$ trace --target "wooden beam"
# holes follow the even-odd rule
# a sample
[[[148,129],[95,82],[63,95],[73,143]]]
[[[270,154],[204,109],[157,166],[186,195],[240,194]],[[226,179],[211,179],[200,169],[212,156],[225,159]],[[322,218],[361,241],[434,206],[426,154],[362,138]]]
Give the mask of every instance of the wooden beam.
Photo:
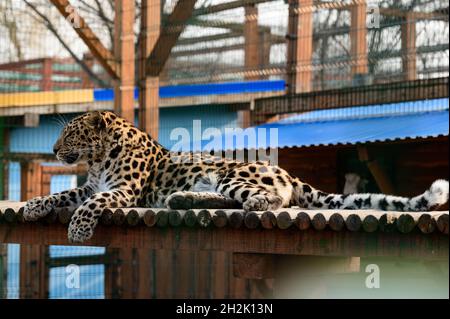
[[[245,42],[244,50],[245,56],[244,60],[245,60],[244,65],[246,69],[251,69],[259,67],[259,44],[258,19],[258,8],[254,5],[246,5],[245,8],[244,38]],[[247,80],[255,80],[259,78],[258,76],[250,75],[246,75],[245,78]]]
[[[351,12],[351,27],[350,32],[351,50],[352,62],[351,71],[353,76],[363,74],[367,74],[368,70],[367,43],[367,29],[366,24],[367,6],[365,0],[364,2],[360,2],[351,7],[350,14]]]
[[[312,64],[313,42],[313,23],[312,16],[314,9],[313,0],[289,0],[288,45],[287,80],[289,93],[293,93],[308,92],[312,90]]]
[[[154,138],[158,139],[159,123],[159,75],[153,76],[148,76],[146,71],[148,62],[147,58],[154,49],[160,35],[161,25],[161,0],[142,0],[141,9],[141,25],[139,55],[140,53],[138,69],[139,78],[138,82],[139,92],[139,101],[138,122],[140,129],[148,133]]]
[[[416,78],[417,71],[416,64],[416,21],[413,16],[413,14],[407,14],[401,26],[401,36],[402,58],[402,62],[404,79],[408,81],[417,79]]]
[[[74,30],[88,47],[99,62],[110,76],[114,79],[118,79],[120,76],[120,72],[119,67],[113,54],[105,47],[103,45],[99,39],[81,16],[78,16],[78,25],[74,25]],[[50,0],[55,6],[62,15],[66,19],[72,14],[79,14],[73,11],[67,9],[72,7],[69,0]]]
[[[279,229],[256,229],[250,230],[246,228],[233,229],[228,227],[209,229],[191,228],[184,226],[176,228],[159,228],[107,226],[99,225],[96,229],[94,237],[82,245],[124,248],[165,249],[170,250],[174,249],[191,251],[206,250],[251,253],[299,255],[332,256],[403,256],[418,257],[426,259],[448,259],[449,240],[446,234],[434,232],[426,235],[419,232],[404,233],[378,231],[371,233],[365,232],[335,231],[328,229],[320,231],[310,229],[302,231],[292,228],[283,230]],[[43,245],[69,245],[67,238],[67,225],[56,223],[49,226],[41,223],[0,223],[0,243],[38,244]]]
[[[115,82],[114,89],[115,98],[114,99],[114,108],[115,112],[133,124],[135,119],[134,110],[135,71],[135,36],[134,32],[135,2],[129,1],[115,0],[115,7],[116,15],[115,20],[114,51],[120,70],[121,77]]]
[[[186,25],[188,20],[191,16],[195,4],[197,0],[186,0],[182,1],[178,1],[175,7],[167,20],[167,25],[163,29],[151,53],[147,59],[147,76],[158,76],[162,70],[169,56],[172,49],[175,45],[179,37]]]
[[[395,194],[395,189],[389,177],[385,171],[376,159],[372,159],[366,146],[361,145],[357,147],[359,160],[365,163],[375,180],[381,192],[385,194],[391,194],[391,195]]]

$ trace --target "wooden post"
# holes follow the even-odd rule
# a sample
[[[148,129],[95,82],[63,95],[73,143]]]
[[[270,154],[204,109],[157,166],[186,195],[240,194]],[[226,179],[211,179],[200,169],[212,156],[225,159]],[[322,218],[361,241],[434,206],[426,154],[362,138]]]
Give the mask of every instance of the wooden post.
[[[245,22],[244,27],[245,49],[245,65],[246,71],[245,80],[254,80],[259,78],[259,76],[253,72],[248,72],[249,70],[254,71],[259,67],[259,44],[258,19],[258,9],[256,5],[253,4],[245,6]]]
[[[42,71],[41,90],[44,91],[50,91],[53,89],[52,84],[52,59],[48,58],[44,58],[42,64]]]
[[[21,201],[26,201],[34,197],[42,195],[42,191],[41,187],[42,185],[41,181],[42,177],[42,172],[41,163],[34,161],[29,162],[21,162],[21,185],[20,189],[21,193]]]
[[[135,12],[135,1],[129,1],[115,0],[115,10],[116,14],[115,21],[114,53],[117,61],[120,65],[120,79],[116,81],[114,88],[115,99],[114,102],[114,108],[115,112],[132,123],[134,123],[134,100],[135,78],[135,38],[133,29]]]
[[[0,299],[5,299],[7,296],[7,251],[8,245],[4,244],[0,244]]]
[[[361,2],[358,2],[350,8],[351,18],[351,25],[350,34],[351,48],[352,64],[351,68],[352,76],[364,74],[367,74],[368,70],[367,49],[367,42],[366,13],[366,8],[367,6],[365,1]]]
[[[312,64],[313,42],[313,29],[312,18],[314,9],[313,4],[313,0],[289,0],[288,44],[288,53],[287,74],[288,92],[294,94],[304,92],[308,92],[312,90]]]
[[[245,80],[255,80],[261,78],[256,72],[260,64],[260,38],[258,28],[258,7],[254,4],[245,5],[245,12],[244,35],[245,43],[244,47],[245,59]],[[241,128],[246,128],[251,125],[250,110],[248,109],[238,111],[239,124]]]
[[[159,123],[159,76],[147,76],[147,58],[151,53],[160,35],[161,11],[161,4],[160,0],[142,0],[142,7],[140,48],[139,71],[139,80],[138,84],[139,88],[139,128],[148,133],[154,138],[158,139]]]
[[[40,245],[20,245],[20,299],[44,299],[48,297],[48,288],[49,270],[45,263],[47,250],[46,246]]]
[[[416,26],[414,17],[411,13],[407,13],[402,22],[401,31],[402,60],[404,79],[407,81],[411,81],[416,79]]]
[[[82,74],[81,78],[82,84],[81,83],[82,88],[93,88],[93,84],[89,76],[86,72],[82,72]],[[92,54],[92,53],[89,52],[84,54],[83,59],[84,63],[90,68],[92,69],[94,65],[94,58]]]

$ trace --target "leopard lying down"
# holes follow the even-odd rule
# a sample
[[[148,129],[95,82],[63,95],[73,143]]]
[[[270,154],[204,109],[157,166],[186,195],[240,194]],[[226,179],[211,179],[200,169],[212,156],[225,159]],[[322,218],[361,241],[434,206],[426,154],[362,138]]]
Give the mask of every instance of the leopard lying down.
[[[76,209],[68,229],[68,238],[70,242],[83,242],[91,238],[103,208],[128,207],[167,207],[172,209],[209,208],[225,208],[239,206],[246,211],[256,211],[275,210],[282,207],[297,206],[312,209],[371,209],[405,211],[426,211],[448,202],[449,192],[449,185],[447,180],[436,180],[429,189],[419,196],[408,198],[379,194],[354,194],[350,195],[328,194],[312,187],[279,167],[260,162],[240,162],[196,154],[173,154],[163,147],[146,133],[141,131],[125,120],[110,112],[90,112],[75,118],[67,124],[54,146],[54,152],[58,160],[64,163],[71,164],[84,162],[88,164],[88,180],[83,186],[48,196],[34,198],[26,203],[23,217],[30,222],[49,214],[53,207],[71,207]]]

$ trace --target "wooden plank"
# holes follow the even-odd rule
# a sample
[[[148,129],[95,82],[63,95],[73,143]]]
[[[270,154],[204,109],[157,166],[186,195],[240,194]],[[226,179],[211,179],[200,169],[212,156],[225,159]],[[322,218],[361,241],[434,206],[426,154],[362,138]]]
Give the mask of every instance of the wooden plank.
[[[415,80],[417,72],[416,63],[416,21],[413,14],[406,14],[405,18],[401,26],[401,35],[402,57],[402,62],[404,79],[408,81]]]
[[[238,0],[236,1],[232,1],[225,3],[218,4],[200,8],[193,11],[192,16],[196,16],[215,13],[225,11],[242,7],[251,6],[253,6],[257,4],[271,1],[273,0]]]
[[[288,43],[287,80],[289,93],[293,93],[308,92],[312,90],[312,64],[313,42],[313,31],[312,16],[314,9],[313,0],[289,0]]]
[[[112,78],[116,79],[120,78],[120,71],[119,66],[116,61],[113,54],[102,44],[100,40],[95,34],[82,17],[78,15],[79,21],[78,19],[79,24],[74,26],[74,30],[88,47],[99,62]],[[66,20],[71,14],[74,14],[72,10],[66,10],[70,7],[75,8],[71,5],[69,0],[51,0],[51,1]]]
[[[368,70],[367,49],[367,29],[366,24],[367,6],[365,0],[352,6],[350,11],[351,15],[351,22],[350,37],[351,47],[352,65],[351,69],[352,75],[363,74],[367,74]]]
[[[266,279],[273,278],[274,276],[275,255],[259,254],[235,253],[233,255],[233,272],[234,276],[239,278],[254,279]]]
[[[114,41],[114,53],[120,69],[120,79],[114,83],[114,109],[116,113],[132,123],[134,123],[134,101],[135,79],[135,36],[134,31],[135,5],[135,1],[129,1],[115,0],[115,8],[116,14],[114,28],[115,32]]]
[[[167,27],[163,29],[151,53],[147,59],[147,76],[158,76],[162,70],[169,56],[172,49],[175,45],[179,37],[186,25],[188,20],[191,16],[195,4],[197,0],[187,0],[183,1],[178,1],[171,14],[167,19]]]
[[[141,33],[139,53],[140,53],[138,69],[139,77],[138,85],[139,89],[139,109],[138,114],[139,128],[144,131],[150,134],[153,138],[157,139],[159,130],[159,76],[147,76],[147,57],[151,54],[160,35],[161,25],[161,0],[142,0],[141,9],[142,14],[141,19]]]
[[[377,160],[370,157],[369,152],[367,147],[365,146],[358,145],[357,148],[359,160],[366,164],[368,168],[375,180],[380,190],[384,194],[396,194],[395,189],[388,174],[386,173]]]

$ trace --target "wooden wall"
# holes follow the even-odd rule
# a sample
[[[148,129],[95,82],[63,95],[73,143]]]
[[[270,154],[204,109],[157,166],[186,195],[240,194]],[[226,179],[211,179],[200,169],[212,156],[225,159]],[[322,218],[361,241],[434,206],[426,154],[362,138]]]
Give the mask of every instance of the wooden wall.
[[[448,136],[434,139],[420,140],[411,140],[387,143],[367,144],[371,158],[379,160],[381,165],[385,170],[395,189],[395,194],[405,196],[414,196],[423,192],[437,179],[449,179],[449,143]],[[279,165],[298,177],[316,187],[328,192],[341,192],[344,184],[344,175],[353,170],[361,172],[373,183],[370,172],[359,159],[356,146],[339,146],[304,148],[288,148],[279,150]],[[376,185],[368,191],[378,191]]]

